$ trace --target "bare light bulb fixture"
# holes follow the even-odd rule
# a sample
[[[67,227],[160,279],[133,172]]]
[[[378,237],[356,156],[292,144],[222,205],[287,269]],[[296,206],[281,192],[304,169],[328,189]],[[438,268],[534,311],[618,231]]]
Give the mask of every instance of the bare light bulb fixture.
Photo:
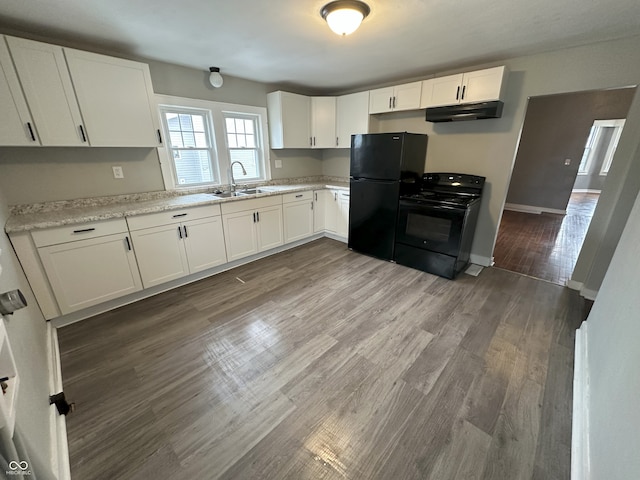
[[[339,35],[345,36],[350,34],[357,30],[363,20],[367,17],[370,12],[370,7],[362,1],[356,0],[336,0],[329,3],[322,8],[320,12],[323,19],[325,19],[332,31]]]
[[[211,72],[209,77],[209,81],[211,85],[215,88],[220,88],[223,84],[223,78],[219,72],[220,72],[220,68],[216,67],[210,67],[209,70]]]

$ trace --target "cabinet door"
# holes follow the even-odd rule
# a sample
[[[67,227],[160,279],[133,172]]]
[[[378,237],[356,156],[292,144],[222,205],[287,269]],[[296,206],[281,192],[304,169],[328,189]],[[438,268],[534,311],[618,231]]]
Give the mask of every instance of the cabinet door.
[[[16,70],[34,121],[38,136],[43,146],[88,146],[86,133],[65,60],[62,47],[13,37],[6,37]]]
[[[336,148],[336,97],[311,97],[312,127],[312,148]]]
[[[185,276],[189,273],[181,226],[174,224],[134,231],[131,233],[136,256],[144,287],[148,288],[157,285]]]
[[[349,200],[350,194],[345,192],[340,192],[338,196],[338,204],[336,234],[346,238],[348,237],[349,209]]]
[[[500,100],[503,85],[503,81],[505,74],[505,66],[470,72],[464,74],[463,83],[463,90],[461,96],[461,103],[471,103],[496,100]]]
[[[277,149],[284,148],[311,148],[311,102],[309,97],[287,92],[278,91],[267,94],[267,102],[271,148]]]
[[[419,109],[422,86],[422,82],[414,82],[406,84],[399,85],[394,88],[394,92],[393,109],[396,111]]]
[[[159,143],[157,116],[151,106],[153,91],[148,66],[142,63],[65,48],[64,51],[80,108],[87,130],[91,146],[148,147],[157,147]]]
[[[61,311],[66,314],[138,291],[142,288],[134,254],[128,247],[127,234],[115,234],[107,236],[43,247],[38,249],[41,260]]]
[[[461,92],[463,77],[463,73],[449,76],[431,79],[432,81],[431,99],[425,104],[424,100],[422,104],[425,108],[429,107],[451,105],[459,103]]]
[[[388,112],[392,111],[393,105],[394,87],[380,88],[382,89],[371,90],[369,93],[369,114],[374,114]]]
[[[338,198],[339,192],[336,190],[328,190],[325,199],[326,200],[325,207],[326,208],[325,215],[325,230],[332,233],[337,233],[338,218],[339,212]]]
[[[326,205],[329,200],[330,192],[327,190],[319,190],[313,192],[314,209],[313,211],[314,233],[324,232],[325,228]]]
[[[338,148],[350,148],[351,144],[351,136],[355,134],[364,134],[369,132],[369,92],[366,91],[337,97],[337,125]]]
[[[303,201],[299,202],[288,203],[283,205],[284,227],[284,243],[288,243],[308,237],[312,235],[314,231],[314,220],[313,201]]]
[[[221,216],[214,217],[191,221],[183,223],[183,231],[188,264],[190,273],[194,273],[223,264],[227,262],[222,223]]]
[[[258,251],[264,251],[279,246],[283,244],[283,211],[282,206],[276,206],[274,207],[268,207],[260,209],[256,212],[258,221],[256,223],[258,246]]]
[[[223,215],[224,234],[227,257],[229,262],[240,259],[258,252],[258,246],[255,223],[255,212],[249,211]]]
[[[0,110],[2,114],[2,121],[0,125],[0,145],[8,146],[40,145],[35,136],[35,130],[16,74],[13,65],[4,37],[0,36]]]

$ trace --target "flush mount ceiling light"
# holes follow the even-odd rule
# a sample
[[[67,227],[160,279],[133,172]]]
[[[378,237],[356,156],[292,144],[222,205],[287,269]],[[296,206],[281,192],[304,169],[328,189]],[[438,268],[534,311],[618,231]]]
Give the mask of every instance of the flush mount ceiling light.
[[[370,12],[370,7],[362,1],[356,0],[337,0],[329,3],[322,8],[320,12],[322,17],[326,20],[329,26],[336,34],[344,36],[353,33],[360,25],[363,20]]]
[[[210,67],[209,70],[211,72],[209,77],[209,81],[212,86],[216,88],[220,88],[223,84],[223,78],[219,72],[220,72],[220,68],[216,67]]]

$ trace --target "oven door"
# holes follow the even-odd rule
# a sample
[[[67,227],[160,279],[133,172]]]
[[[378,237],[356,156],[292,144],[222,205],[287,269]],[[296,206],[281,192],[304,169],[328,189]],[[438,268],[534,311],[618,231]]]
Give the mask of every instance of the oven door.
[[[399,211],[396,235],[396,242],[452,256],[457,256],[459,252],[463,227],[467,209],[453,206],[441,205],[425,202],[401,199],[399,205]]]

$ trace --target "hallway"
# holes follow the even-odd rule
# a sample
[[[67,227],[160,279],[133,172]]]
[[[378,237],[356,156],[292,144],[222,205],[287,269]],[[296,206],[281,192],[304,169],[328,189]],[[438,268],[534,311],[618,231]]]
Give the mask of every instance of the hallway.
[[[539,215],[505,210],[501,222],[494,253],[496,267],[530,276],[564,286],[571,276],[600,194],[588,193],[572,193],[565,216],[545,213]]]

